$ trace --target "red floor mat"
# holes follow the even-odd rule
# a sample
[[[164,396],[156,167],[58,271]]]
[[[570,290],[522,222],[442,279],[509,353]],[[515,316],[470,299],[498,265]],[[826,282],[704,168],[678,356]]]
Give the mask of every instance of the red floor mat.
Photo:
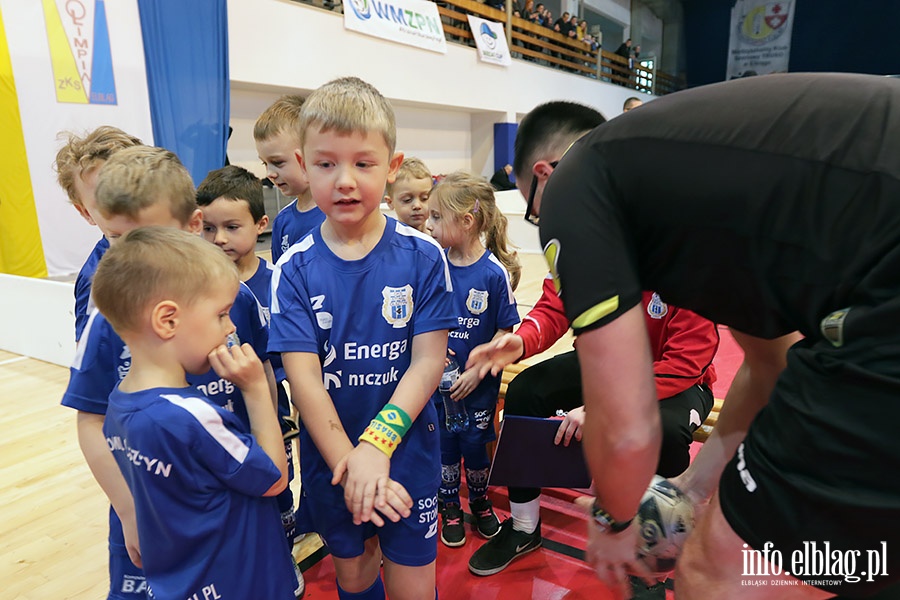
[[[530,598],[534,600],[610,600],[613,596],[579,557],[585,546],[586,527],[582,515],[572,502],[580,493],[573,490],[547,489],[542,497],[542,532],[545,542],[544,547],[515,561],[501,573],[488,577],[476,577],[467,570],[468,557],[485,541],[476,534],[471,524],[467,523],[467,542],[463,547],[451,549],[438,542],[437,584],[441,600],[522,600]],[[327,556],[305,570],[308,598],[337,599],[334,570],[331,558]],[[508,501],[504,490],[491,491],[490,495],[501,520],[508,517]],[[673,592],[667,591],[667,600],[673,600]]]

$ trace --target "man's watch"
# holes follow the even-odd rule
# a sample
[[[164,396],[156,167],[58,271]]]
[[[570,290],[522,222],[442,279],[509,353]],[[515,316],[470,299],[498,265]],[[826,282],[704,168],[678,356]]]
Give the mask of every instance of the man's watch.
[[[615,534],[620,533],[628,528],[634,519],[634,517],[625,521],[617,521],[611,515],[598,505],[595,498],[591,508],[591,515],[594,521],[603,533],[610,533]]]

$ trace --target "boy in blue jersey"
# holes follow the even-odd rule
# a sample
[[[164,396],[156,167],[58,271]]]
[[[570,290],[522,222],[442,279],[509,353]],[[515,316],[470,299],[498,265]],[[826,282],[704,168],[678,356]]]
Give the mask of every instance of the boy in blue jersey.
[[[384,200],[389,209],[393,210],[398,220],[425,233],[426,222],[428,214],[427,201],[433,186],[433,178],[430,171],[423,161],[414,157],[406,157],[400,167],[394,182],[387,185]]]
[[[287,486],[287,462],[266,372],[250,344],[231,345],[236,328],[228,316],[240,285],[234,265],[225,256],[195,235],[167,227],[135,228],[106,254],[94,276],[95,303],[129,347],[133,364],[111,395],[102,433],[133,495],[143,564],[150,597],[163,599],[206,598],[259,598],[293,600],[295,580],[288,547],[277,517],[276,495]],[[187,374],[204,375],[210,367],[241,390],[249,424],[210,402],[198,388],[188,384]]]
[[[140,552],[132,497],[106,443],[102,431],[109,395],[115,386],[129,371],[131,364],[130,350],[96,309],[89,317],[71,369],[70,380],[61,404],[78,410],[77,421],[79,444],[95,478],[111,501],[109,542],[110,600],[146,598],[146,583],[140,567]],[[177,228],[199,235],[202,225],[201,213],[197,207],[190,175],[175,155],[160,148],[137,147],[122,150],[108,160],[97,176],[96,194],[98,222],[112,244],[129,231],[140,226],[156,225]],[[264,354],[268,339],[264,316],[252,292],[242,284],[231,310],[231,317],[237,328],[237,337],[253,345],[258,355]],[[211,371],[191,380],[215,403],[232,411],[246,423],[248,418],[240,392],[233,384]],[[270,364],[266,361],[264,366],[271,379],[273,405],[275,381]]]
[[[258,238],[268,223],[268,217],[265,213],[262,184],[256,176],[239,166],[231,165],[211,171],[197,189],[197,202],[203,212],[203,237],[221,248],[237,267],[240,280],[250,288],[260,303],[268,326],[271,289],[271,277],[274,265],[256,255],[255,251]],[[277,354],[270,356],[275,371],[278,396],[278,410],[282,431],[285,436],[285,451],[288,457],[289,485],[294,475],[291,440],[296,434],[296,426],[291,427],[286,418],[290,416],[290,403],[284,385],[285,377],[280,358]],[[296,523],[293,505],[293,495],[289,486],[278,497],[279,509],[289,546],[293,546],[296,530]]]
[[[296,198],[278,213],[273,221],[271,243],[271,257],[274,264],[281,256],[291,246],[324,221],[325,215],[312,199],[308,182],[300,166],[298,154],[300,147],[298,125],[303,98],[295,95],[286,95],[279,98],[260,115],[254,126],[254,134],[258,155],[267,171],[267,177],[283,195]]]
[[[101,166],[115,152],[121,149],[143,144],[140,140],[115,127],[109,126],[102,126],[81,137],[69,133],[65,144],[58,151],[54,164],[59,185],[65,190],[73,206],[90,226],[98,226],[100,217],[97,212],[95,193],[97,175]],[[86,324],[91,307],[90,298],[91,280],[98,263],[110,245],[104,234],[97,243],[83,265],[76,279],[75,286],[75,340],[79,340]]]
[[[383,215],[379,209],[386,182],[392,181],[404,157],[395,151],[396,131],[392,108],[376,89],[354,77],[332,81],[309,95],[301,112],[301,163],[316,202],[327,219],[280,258],[274,274],[270,350],[281,352],[295,403],[303,420],[300,459],[307,495],[303,500],[334,560],[340,599],[382,600],[386,591],[392,600],[420,600],[434,597],[437,526],[436,493],[440,482],[439,441],[435,408],[429,400],[443,372],[448,330],[455,326],[448,267],[440,247],[427,235]],[[385,578],[379,576],[383,558]]]

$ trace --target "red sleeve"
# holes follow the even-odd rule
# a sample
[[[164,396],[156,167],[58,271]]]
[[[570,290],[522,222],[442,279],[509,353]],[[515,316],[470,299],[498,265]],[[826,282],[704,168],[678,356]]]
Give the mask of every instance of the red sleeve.
[[[552,279],[549,275],[543,280],[542,295],[529,313],[523,318],[522,323],[515,333],[523,339],[524,345],[524,355],[520,358],[526,358],[542,352],[550,347],[568,331],[569,323],[564,311],[562,300],[557,293]]]
[[[642,305],[643,305],[654,358],[654,371],[658,397],[662,399],[671,397],[697,384],[704,383],[710,386],[717,379],[712,362],[718,348],[719,340],[718,331],[714,323],[690,311],[669,305],[665,309],[665,314],[659,319],[659,310],[654,311],[648,310],[648,305],[653,297],[652,292],[644,292]],[[657,319],[650,314],[655,312]]]

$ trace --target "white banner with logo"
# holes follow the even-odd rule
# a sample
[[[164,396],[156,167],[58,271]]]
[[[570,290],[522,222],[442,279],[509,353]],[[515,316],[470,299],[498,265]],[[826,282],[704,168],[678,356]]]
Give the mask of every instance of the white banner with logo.
[[[435,3],[427,0],[344,0],[344,28],[369,35],[441,53],[447,53],[447,47],[441,20]]]
[[[737,0],[731,12],[731,31],[729,47],[726,79],[730,79],[788,71],[792,29],[795,6],[794,0],[769,1],[765,0]]]
[[[511,58],[503,26],[502,24],[471,15],[467,15],[470,28],[475,40],[480,61],[506,66],[511,65]]]
[[[16,178],[30,175],[43,248],[49,275],[76,273],[102,234],[96,227],[89,226],[69,204],[67,196],[57,183],[53,165],[58,149],[66,142],[60,131],[83,135],[101,125],[114,125],[152,145],[153,140],[141,29],[137,0],[44,0],[38,1],[0,0],[17,95],[29,173],[16,173]]]

